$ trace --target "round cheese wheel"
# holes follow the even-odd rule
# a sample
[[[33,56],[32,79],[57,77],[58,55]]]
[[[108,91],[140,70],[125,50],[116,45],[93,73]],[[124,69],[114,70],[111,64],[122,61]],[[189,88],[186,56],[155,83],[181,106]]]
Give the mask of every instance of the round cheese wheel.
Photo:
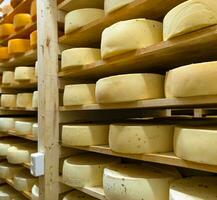
[[[14,8],[18,6],[23,0],[11,0],[10,3],[10,5]]]
[[[37,46],[37,31],[33,31],[30,35],[30,44],[31,48],[35,49]]]
[[[84,124],[80,125],[64,125],[62,128],[62,144],[68,146],[84,146],[99,145],[108,144],[108,138],[109,126],[107,125],[87,124]]]
[[[24,81],[31,80],[35,79],[35,69],[34,67],[24,66],[19,66],[21,67],[16,67],[15,70],[15,80],[20,81]]]
[[[206,177],[202,176],[204,177],[191,177],[183,179],[180,179],[173,182],[170,187],[170,200],[217,200],[217,178],[215,177]]]
[[[1,39],[9,36],[15,33],[14,27],[13,24],[7,23],[5,24],[1,24],[0,27],[0,37]]]
[[[101,49],[101,55],[103,59],[119,55],[130,51],[147,47],[153,45],[162,41],[163,40],[162,35],[162,24],[159,22],[151,20],[143,19],[133,19],[131,20],[123,21],[116,23],[113,25],[105,29],[102,34]]]
[[[177,127],[175,128],[174,141],[174,151],[177,157],[179,157],[185,160],[201,163],[213,165],[217,165],[217,158],[216,160],[217,150],[216,146],[217,138],[217,129],[207,128],[182,128]]]
[[[25,170],[23,170],[16,174],[14,178],[14,186],[16,190],[21,191],[26,191],[28,192],[32,190],[33,185],[37,182],[37,178],[36,178],[31,175],[30,176],[29,170],[28,172],[25,168]]]
[[[130,124],[113,124],[115,125],[110,125],[109,136],[109,145],[112,151],[119,152],[117,153],[136,154],[141,154],[158,153],[169,152],[173,151],[173,139],[174,127],[169,125],[152,125]]]
[[[6,162],[2,162],[4,163],[0,163],[0,178],[6,179],[10,179],[14,178],[15,175],[23,169],[23,167],[22,166],[14,165],[10,164]]]
[[[14,72],[12,71],[4,71],[3,73],[2,80],[2,84],[9,85],[7,84],[11,84],[15,82],[14,77]]]
[[[13,23],[15,30],[18,30],[23,28],[27,25],[28,25],[32,22],[31,17],[31,15],[26,13],[18,13],[20,14],[16,14],[13,19]]]
[[[65,17],[65,34],[69,34],[71,32],[84,26],[85,25],[89,24],[89,23],[101,18],[104,16],[104,10],[100,9],[92,8],[84,8],[82,9],[74,10],[68,13]]]
[[[63,105],[66,106],[81,105],[88,104],[92,104],[96,103],[95,94],[95,84],[78,84],[74,85],[66,85],[64,90],[63,99]]]
[[[25,108],[31,108],[32,106],[32,100],[33,94],[31,93],[18,93],[17,96],[16,106],[18,107]]]
[[[106,199],[111,200],[136,200],[140,199],[157,200],[169,200],[169,191],[170,183],[176,179],[180,177],[179,173],[174,169],[169,170],[169,168],[166,170],[162,169],[159,167],[145,166],[133,164],[115,165],[104,170],[103,185],[104,190],[106,197]]]
[[[3,200],[22,200],[24,199],[23,195],[22,195],[10,186],[8,185],[4,185],[0,186],[0,199]]]
[[[2,94],[1,97],[1,107],[16,107],[16,103],[17,95],[13,94]]]
[[[38,91],[34,91],[33,93],[32,104],[33,109],[34,108],[38,108]]]
[[[80,67],[84,65],[90,64],[96,62],[96,61],[101,59],[100,49],[90,48],[71,48],[73,49],[68,49],[63,51],[62,53],[61,68],[63,70],[68,69],[72,69],[76,67]]]
[[[177,6],[170,11],[165,17],[163,23],[164,36],[164,40],[167,40],[171,38],[191,32],[202,28],[216,24],[217,24],[217,12],[216,14],[217,6],[217,2],[214,0],[188,0]]]
[[[118,0],[105,0],[104,5],[105,14],[108,14],[117,10],[125,6],[134,1],[135,0],[120,0],[122,1]]]
[[[38,138],[38,131],[39,133],[38,127],[38,123],[34,123],[32,126],[32,135],[36,138]]]
[[[76,190],[73,191],[67,194],[63,197],[63,200],[81,200],[79,199],[86,200],[96,200],[96,198],[94,198],[86,194]]]
[[[39,188],[38,184],[35,184],[32,188],[32,195],[31,193],[32,200],[39,200]]]
[[[36,0],[33,0],[31,4],[30,13],[31,16],[33,21],[37,20],[36,19],[37,11],[37,5]]]
[[[118,158],[110,157],[103,155],[87,153],[88,154],[82,154],[77,156],[73,156],[69,158],[64,161],[63,170],[63,180],[68,184],[73,187],[74,187],[97,186],[102,185],[102,180],[103,172],[104,168],[119,161],[119,159]]]
[[[8,45],[8,51],[10,55],[14,55],[14,56],[22,54],[30,50],[30,40],[24,39],[11,39],[13,40],[9,40]]]
[[[14,118],[2,118],[1,116],[0,121],[0,132],[7,132],[12,129],[14,129],[15,125],[15,121]]]
[[[167,98],[180,97],[200,96],[209,95],[217,95],[217,88],[216,84],[213,84],[217,78],[217,62],[208,62],[204,63],[201,63],[189,65],[177,68],[169,71],[166,78],[165,87],[165,94]]]
[[[113,103],[128,102],[142,100],[146,99],[163,98],[164,96],[164,76],[157,74],[124,74],[126,75],[121,75],[113,76],[101,79],[96,83],[96,99],[98,103]]]
[[[35,122],[27,121],[16,121],[15,124],[16,135],[30,135],[32,132],[32,127],[34,123]]]
[[[14,164],[18,164],[29,163],[30,161],[31,154],[37,152],[37,149],[35,145],[30,143],[26,143],[22,144],[16,145],[10,147],[8,150],[7,154],[7,158],[8,162]]]
[[[8,53],[8,47],[0,47],[0,61],[4,61],[10,59],[10,55]]]

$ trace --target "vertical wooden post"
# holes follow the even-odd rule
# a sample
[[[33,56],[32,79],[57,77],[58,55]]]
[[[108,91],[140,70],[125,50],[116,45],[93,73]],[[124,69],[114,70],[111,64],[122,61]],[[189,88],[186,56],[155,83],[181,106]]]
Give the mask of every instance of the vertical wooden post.
[[[45,155],[45,175],[39,179],[40,195],[40,200],[58,200],[59,192],[59,123],[59,106],[58,83],[58,48],[57,13],[57,0],[37,0],[37,18],[38,40],[38,62],[39,68],[38,79],[39,101],[38,117],[39,119],[39,137],[38,144],[39,152],[43,152]]]

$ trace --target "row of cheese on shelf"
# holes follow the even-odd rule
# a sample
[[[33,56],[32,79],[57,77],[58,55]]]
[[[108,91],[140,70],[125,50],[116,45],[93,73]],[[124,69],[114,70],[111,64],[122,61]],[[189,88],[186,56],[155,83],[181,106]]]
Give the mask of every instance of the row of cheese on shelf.
[[[16,138],[6,138],[0,140],[0,156],[4,156],[6,157],[8,162],[12,164],[25,164],[30,163],[31,154],[37,152],[37,145],[34,143],[27,140],[20,139]]]
[[[217,4],[216,0],[189,0],[177,6],[167,13],[163,21],[163,25],[159,22],[151,20],[141,19],[135,19],[127,21],[119,22],[107,28],[103,31],[102,38],[102,57],[105,58],[109,57],[132,50],[146,47],[159,42],[163,40],[167,40],[177,36],[181,35],[212,25],[217,24]],[[103,17],[104,15],[104,11],[100,9],[88,8],[70,11],[65,17],[65,33],[68,34],[78,29],[87,24]],[[106,12],[118,8],[120,4],[125,4],[129,2],[129,0],[125,2],[121,3],[120,1],[106,0],[105,6]]]
[[[14,132],[14,134],[21,136],[30,135],[34,136],[36,139],[38,135],[38,124],[36,119],[34,118],[11,118],[13,117],[2,118],[1,116],[0,121],[0,131],[2,135],[6,134],[10,131]]]
[[[37,46],[37,31],[33,31],[30,35],[30,39],[13,39],[9,40],[8,45],[8,47],[5,47],[1,46],[0,49],[0,61],[6,61],[15,56],[18,56],[23,54],[32,49],[36,48]]]
[[[1,107],[12,108],[16,108],[14,107],[21,108],[37,108],[38,106],[38,91],[33,92],[35,93],[27,93],[9,94],[2,94],[0,98],[1,98]]]
[[[80,84],[66,85],[64,90],[63,101],[64,106],[84,105],[97,104],[95,103],[104,104],[132,102],[142,100],[164,98],[164,97],[168,98],[191,97],[196,96],[217,95],[217,85],[212,83],[217,79],[217,62],[209,62],[207,63],[201,63],[189,65],[177,68],[170,70],[167,74],[165,79],[163,75],[147,73],[141,74],[129,74],[117,75],[100,79],[94,84]]]
[[[73,156],[64,161],[63,170],[63,182],[73,187],[90,187],[103,186],[106,198],[109,200],[136,200],[140,199],[159,200],[166,200],[173,199],[171,200],[196,199],[207,199],[217,200],[217,177],[199,177],[183,178],[177,169],[173,167],[150,164],[120,164],[119,158],[109,157],[108,156],[90,153],[84,154]]]

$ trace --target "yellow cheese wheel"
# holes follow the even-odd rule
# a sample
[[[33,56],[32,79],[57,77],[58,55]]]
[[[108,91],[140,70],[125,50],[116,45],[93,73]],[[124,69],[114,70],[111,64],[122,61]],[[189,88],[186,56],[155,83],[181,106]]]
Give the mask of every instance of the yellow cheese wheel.
[[[30,14],[32,18],[33,22],[34,21],[36,20],[37,10],[37,5],[36,0],[33,0],[31,5]]]
[[[13,23],[15,30],[18,30],[23,28],[27,25],[31,23],[32,21],[30,14],[24,13],[21,13],[17,14],[14,16]]]
[[[33,49],[37,47],[37,31],[33,31],[30,35],[30,45],[32,49],[33,47]]]
[[[17,95],[13,94],[4,94],[2,95],[1,96],[1,107],[16,107],[16,103]]]
[[[11,39],[13,40],[9,40],[8,45],[8,51],[10,55],[14,55],[14,56],[25,53],[26,52],[29,50],[30,50],[30,40],[26,39]]]
[[[20,4],[23,0],[11,0],[10,3],[10,5],[14,8]]]
[[[6,23],[8,24],[1,24],[0,27],[0,38],[4,38],[9,36],[13,34],[14,32],[15,34],[15,32],[13,24],[12,24]]]
[[[10,55],[8,53],[8,47],[0,47],[0,61],[4,61],[9,59],[10,57]]]

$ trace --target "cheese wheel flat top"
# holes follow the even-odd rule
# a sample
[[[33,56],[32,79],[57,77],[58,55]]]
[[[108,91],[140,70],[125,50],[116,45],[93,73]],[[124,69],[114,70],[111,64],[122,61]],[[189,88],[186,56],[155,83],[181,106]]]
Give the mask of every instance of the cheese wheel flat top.
[[[81,200],[79,199],[88,200],[95,200],[97,199],[86,194],[76,190],[75,190],[69,193],[64,196],[63,200]]]
[[[3,73],[2,80],[2,84],[11,84],[15,82],[14,76],[14,72],[12,71],[4,71]]]
[[[25,26],[30,24],[32,22],[31,15],[26,13],[18,13],[20,14],[16,14],[13,19],[13,23],[15,30],[18,30],[25,27]]]
[[[0,27],[0,38],[4,38],[9,36],[15,33],[14,27],[13,24],[7,23],[5,24],[1,24]]]
[[[8,47],[0,47],[0,60],[2,61],[10,59],[10,55],[8,53]]]
[[[2,94],[1,97],[1,107],[16,107],[16,105],[17,95],[13,94]]]
[[[217,1],[215,0],[188,0],[177,6],[170,11],[169,12],[165,17],[163,23],[164,36],[164,40],[167,40],[171,38],[191,32],[209,26],[216,24],[217,24],[217,12],[216,14],[217,6]]]
[[[35,69],[34,67],[24,66],[19,66],[21,67],[16,67],[15,70],[15,80],[19,81],[32,80],[35,78]]]

